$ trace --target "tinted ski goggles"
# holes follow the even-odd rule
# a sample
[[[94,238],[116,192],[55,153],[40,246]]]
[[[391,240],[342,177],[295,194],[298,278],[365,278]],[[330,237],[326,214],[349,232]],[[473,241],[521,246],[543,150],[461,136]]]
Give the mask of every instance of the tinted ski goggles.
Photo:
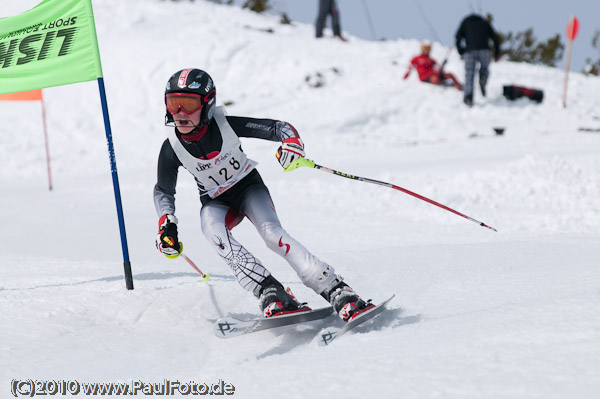
[[[202,97],[198,94],[188,93],[170,93],[165,95],[166,108],[173,115],[177,113],[181,110],[186,114],[189,115],[197,111],[202,109],[203,105],[203,101]]]

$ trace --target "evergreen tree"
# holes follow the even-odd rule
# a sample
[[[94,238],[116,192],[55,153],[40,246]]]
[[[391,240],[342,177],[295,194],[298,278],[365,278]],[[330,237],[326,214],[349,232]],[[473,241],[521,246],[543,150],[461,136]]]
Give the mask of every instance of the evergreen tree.
[[[254,12],[261,13],[270,9],[271,7],[269,3],[269,0],[246,0],[246,1],[242,7],[243,8],[247,8]]]
[[[500,45],[502,49],[502,53],[507,56],[509,61],[517,62],[521,62],[551,66],[556,66],[557,62],[562,58],[565,46],[561,41],[559,33],[543,42],[538,42],[533,32],[532,27],[524,31],[515,33],[511,32],[505,33],[499,32]]]
[[[509,61],[517,62],[521,62],[551,66],[556,66],[556,63],[562,58],[564,47],[560,39],[559,33],[543,42],[536,43],[537,40],[533,32],[532,27],[524,31],[515,33],[511,32],[506,33],[498,32],[500,48],[502,49],[501,53],[506,56]],[[492,23],[493,19],[492,15],[488,13],[486,16],[488,22]]]

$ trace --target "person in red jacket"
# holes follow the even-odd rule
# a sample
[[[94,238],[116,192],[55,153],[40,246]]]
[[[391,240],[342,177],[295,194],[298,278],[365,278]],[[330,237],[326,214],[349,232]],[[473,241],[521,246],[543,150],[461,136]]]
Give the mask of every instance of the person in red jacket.
[[[438,65],[436,61],[429,55],[431,50],[431,44],[428,40],[421,43],[421,49],[422,53],[412,59],[407,71],[404,76],[404,79],[407,79],[413,68],[416,69],[421,81],[439,85],[445,85],[449,84],[454,86],[456,89],[461,90],[462,86],[453,74],[444,72],[443,70],[443,66]]]

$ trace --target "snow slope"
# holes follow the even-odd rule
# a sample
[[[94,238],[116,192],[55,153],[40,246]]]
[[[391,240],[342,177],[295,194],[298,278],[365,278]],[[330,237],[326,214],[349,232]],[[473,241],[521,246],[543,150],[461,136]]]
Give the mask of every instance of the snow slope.
[[[221,379],[235,386],[235,398],[334,398],[597,398],[600,392],[600,157],[600,133],[578,131],[579,127],[600,128],[600,79],[570,74],[567,109],[562,107],[563,70],[504,62],[492,64],[488,99],[476,94],[473,109],[464,107],[461,92],[422,84],[414,74],[406,82],[402,78],[408,61],[418,50],[418,40],[370,42],[351,37],[349,43],[313,39],[312,25],[283,26],[274,18],[204,1],[188,2],[95,0],[94,7],[115,147],[135,289],[125,290],[120,240],[97,85],[94,81],[44,90],[55,190],[48,192],[39,104],[1,102],[0,169],[2,224],[0,243],[0,398],[8,397],[12,379],[76,380],[80,382],[160,382],[166,379],[213,383]],[[168,260],[153,248],[157,220],[152,199],[158,151],[164,139],[163,85],[172,73],[187,66],[206,69],[216,80],[219,104],[229,103],[228,114],[281,119],[295,124],[305,143],[309,159],[337,170],[393,183],[445,204],[498,229],[497,233],[398,191],[306,169],[283,175],[274,157],[276,142],[243,140],[244,150],[259,163],[259,169],[271,191],[284,227],[310,250],[336,268],[361,295],[378,301],[396,292],[390,311],[329,347],[319,349],[314,341],[316,333],[335,319],[223,341],[213,337],[212,322],[222,314],[257,315],[257,300],[238,286],[229,270],[202,236],[199,224],[199,202],[192,177],[181,171],[176,209],[187,254],[212,277],[207,284],[182,260]],[[303,286],[285,261],[270,252],[247,221],[232,232],[301,298],[317,308],[326,303],[317,295]],[[545,90],[544,103],[503,100],[502,85],[516,84]],[[446,68],[462,77],[463,63],[453,50]],[[434,43],[433,56],[442,61],[448,50]],[[492,127],[505,126],[505,135],[496,136]],[[314,88],[319,73],[325,85]]]

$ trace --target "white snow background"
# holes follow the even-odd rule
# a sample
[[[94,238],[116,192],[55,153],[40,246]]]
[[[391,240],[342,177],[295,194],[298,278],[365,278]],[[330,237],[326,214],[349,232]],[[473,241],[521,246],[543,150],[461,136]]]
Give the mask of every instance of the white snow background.
[[[419,39],[368,42],[351,36],[346,44],[330,37],[314,40],[313,25],[281,25],[278,18],[202,1],[95,0],[94,11],[107,93],[135,290],[125,290],[119,230],[97,82],[44,89],[54,188],[48,191],[40,104],[23,102],[0,102],[0,210],[0,398],[9,398],[12,379],[75,380],[82,382],[161,382],[165,379],[213,383],[221,379],[234,385],[238,398],[600,398],[600,133],[578,129],[600,129],[600,78],[570,74],[567,109],[562,106],[564,70],[502,61],[492,64],[487,99],[476,92],[474,108],[465,107],[460,91],[419,83],[415,71],[407,81],[402,79],[410,58],[419,52]],[[323,165],[347,173],[393,183],[437,201],[498,229],[497,233],[402,192],[305,168],[284,175],[274,156],[278,143],[242,138],[245,152],[258,162],[285,229],[319,257],[332,265],[363,297],[379,302],[395,292],[389,311],[324,349],[314,339],[321,328],[339,322],[334,318],[227,340],[213,336],[213,320],[228,313],[248,318],[259,313],[257,300],[240,286],[200,231],[198,194],[191,176],[181,169],[177,197],[180,237],[190,258],[212,277],[207,284],[183,259],[168,260],[154,248],[157,218],[152,198],[158,152],[165,138],[163,88],[172,73],[187,66],[207,70],[216,82],[218,104],[229,103],[228,114],[290,121],[300,131],[308,157]],[[317,308],[327,303],[302,284],[285,260],[270,252],[247,220],[232,231],[298,298]],[[509,83],[544,90],[545,98],[541,105],[526,99],[511,102],[502,97],[502,86]],[[463,63],[453,49],[446,68],[463,80]],[[448,50],[435,42],[432,55],[441,62]],[[4,1],[3,16],[9,16],[12,5]],[[496,135],[492,127],[505,127],[504,135]],[[314,88],[319,73],[323,86]]]

